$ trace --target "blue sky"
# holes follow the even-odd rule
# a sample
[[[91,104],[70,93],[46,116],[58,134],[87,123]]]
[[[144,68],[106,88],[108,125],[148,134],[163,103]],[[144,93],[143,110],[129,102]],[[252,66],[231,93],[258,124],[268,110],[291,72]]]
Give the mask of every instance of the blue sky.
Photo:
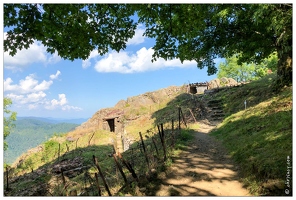
[[[47,54],[44,46],[37,41],[31,45],[29,49],[20,51],[13,57],[9,56],[5,51],[3,55],[3,95],[12,99],[13,104],[9,109],[17,112],[19,116],[53,117],[58,118],[90,118],[97,111],[103,108],[112,107],[120,100],[132,96],[138,95],[146,92],[153,91],[173,85],[179,86],[190,83],[208,81],[216,78],[216,75],[210,76],[207,75],[206,69],[201,70],[196,67],[196,62],[185,61],[182,65],[178,59],[167,61],[160,59],[153,63],[151,61],[153,50],[154,40],[143,37],[144,27],[138,26],[134,38],[128,41],[128,47],[118,53],[111,50],[105,55],[101,56],[94,51],[86,61],[80,60],[70,61],[61,59],[57,54]],[[222,59],[217,59],[217,65]]]

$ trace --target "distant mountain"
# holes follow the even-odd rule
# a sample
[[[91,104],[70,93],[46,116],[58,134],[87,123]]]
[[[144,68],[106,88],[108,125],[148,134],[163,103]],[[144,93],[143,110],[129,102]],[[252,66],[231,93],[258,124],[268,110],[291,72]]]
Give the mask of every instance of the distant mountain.
[[[17,120],[14,122],[15,126],[10,134],[6,139],[8,145],[8,149],[4,153],[4,163],[12,164],[18,156],[30,149],[35,147],[46,141],[50,138],[55,134],[59,134],[66,133],[70,131],[76,129],[74,128],[78,126],[82,123],[68,123],[73,121],[71,120],[62,120],[51,118],[27,117],[17,117]],[[77,119],[76,122],[81,122],[82,120]]]
[[[45,122],[57,124],[58,123],[68,123],[81,124],[87,121],[88,119],[89,118],[84,118],[68,119],[60,118],[44,117],[35,117],[29,116],[25,116],[23,117],[17,117],[17,119],[34,119],[39,120]]]
[[[87,118],[79,118],[75,119],[53,119],[56,120],[60,123],[62,122],[65,123],[70,123],[81,124],[87,121],[89,119]]]

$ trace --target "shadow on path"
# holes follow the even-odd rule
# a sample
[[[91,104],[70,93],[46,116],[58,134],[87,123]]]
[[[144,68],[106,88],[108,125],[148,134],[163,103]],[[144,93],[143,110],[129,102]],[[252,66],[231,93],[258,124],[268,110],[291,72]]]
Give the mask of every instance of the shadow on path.
[[[248,190],[244,188],[242,183],[239,182],[238,169],[227,154],[226,151],[220,143],[208,134],[216,125],[211,125],[204,122],[199,122],[199,128],[195,133],[195,139],[179,156],[172,157],[173,163],[171,167],[167,171],[160,173],[155,181],[159,184],[153,188],[149,188],[146,193],[147,196],[250,196]]]

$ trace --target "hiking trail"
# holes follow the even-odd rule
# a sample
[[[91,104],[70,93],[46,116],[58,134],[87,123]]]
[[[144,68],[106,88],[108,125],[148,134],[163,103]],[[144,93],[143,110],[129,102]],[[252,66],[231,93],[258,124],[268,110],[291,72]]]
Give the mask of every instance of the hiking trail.
[[[240,178],[238,174],[238,168],[231,159],[227,152],[220,142],[208,134],[214,129],[219,122],[212,121],[210,124],[208,120],[198,121],[198,128],[194,133],[196,138],[178,155],[172,157],[173,162],[167,171],[160,173],[157,178],[158,185],[153,188],[148,188],[144,195],[151,196],[250,196],[248,191],[240,181]]]

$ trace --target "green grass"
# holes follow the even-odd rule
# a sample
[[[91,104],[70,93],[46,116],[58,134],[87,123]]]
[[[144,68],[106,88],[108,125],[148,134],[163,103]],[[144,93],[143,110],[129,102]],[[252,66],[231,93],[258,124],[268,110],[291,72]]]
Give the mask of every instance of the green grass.
[[[176,143],[176,148],[175,146],[176,151],[181,150],[187,147],[194,138],[194,130],[192,129],[187,128],[185,129],[181,129],[181,132],[178,136]]]
[[[280,93],[273,93],[271,85],[273,78],[269,76],[239,88],[234,88],[230,90],[218,93],[222,99],[228,116],[218,128],[211,134],[223,142],[228,149],[231,155],[240,167],[245,183],[254,195],[285,195],[284,191],[287,169],[287,156],[292,156],[292,87],[283,88]],[[261,185],[273,179],[276,183],[279,191],[269,191]],[[246,110],[245,110],[241,103],[246,99],[250,102]]]
[[[226,118],[211,135],[222,141],[241,170],[244,182],[253,195],[283,195],[284,188],[281,193],[270,193],[261,185],[268,180],[273,180],[283,187],[287,171],[287,156],[292,157],[292,87],[283,88],[280,93],[274,93],[272,85],[274,81],[274,75],[270,75],[257,81],[242,86],[222,90],[211,98],[222,100]],[[70,160],[77,156],[83,157],[83,166],[90,166],[87,170],[70,181],[77,183],[77,187],[83,186],[82,190],[89,187],[93,187],[95,184],[86,183],[86,176],[90,176],[92,181],[96,179],[93,174],[98,172],[93,163],[92,155],[98,158],[99,163],[107,178],[117,181],[108,181],[113,194],[118,191],[121,182],[113,178],[114,174],[114,163],[113,158],[108,156],[112,151],[111,139],[116,140],[116,134],[101,130],[93,131],[83,130],[79,135],[76,149],[76,141],[70,142],[66,140],[67,135],[56,135],[50,140],[43,144],[43,151],[27,155],[22,165],[14,170],[15,175],[20,177],[24,174],[38,169],[47,169],[49,165],[58,161],[58,147],[60,143],[60,159]],[[189,108],[193,111],[198,105],[191,100],[192,96],[183,92],[172,99],[165,99],[148,107],[142,106],[134,107],[128,104],[124,107],[126,118],[142,115],[135,120],[129,122],[125,128],[128,134],[137,141],[131,147],[137,147],[139,140],[139,131],[143,135],[148,152],[154,149],[151,138],[153,137],[158,141],[159,159],[164,156],[159,139],[157,125],[163,123],[165,129],[170,133],[172,119],[174,119],[174,130],[177,126],[178,114],[178,107],[181,106],[184,116],[191,116]],[[188,146],[194,137],[193,130],[198,128],[197,124],[188,122],[188,128],[182,129],[175,144],[175,149],[171,152],[166,152],[171,155],[179,153]],[[144,157],[140,157],[140,150],[132,153],[127,152],[122,154],[126,159],[137,164],[135,168],[137,174],[147,173],[147,165]],[[41,181],[47,182],[51,177],[40,177],[33,181],[20,181],[10,187],[14,188],[11,194],[17,194],[17,190],[23,190],[27,186],[37,184]],[[169,157],[160,169],[164,169],[171,165],[172,161]],[[56,193],[65,194],[57,188]],[[245,111],[244,104],[247,99],[247,108]],[[69,152],[67,152],[66,144],[69,148]],[[206,94],[203,98],[209,98]],[[127,169],[123,169],[128,174]]]
[[[81,131],[75,130],[66,135],[59,135],[55,134],[51,139],[41,144],[42,148],[39,152],[32,152],[22,155],[23,162],[18,166],[14,166],[10,173],[10,177],[24,177],[25,174],[32,175],[36,171],[41,169],[47,171],[52,168],[51,164],[56,164],[60,161],[70,161],[77,157],[83,157],[83,166],[90,166],[83,173],[68,181],[87,188],[95,185],[94,181],[95,179],[94,173],[98,173],[98,169],[94,166],[93,159],[94,154],[98,160],[100,167],[108,180],[109,186],[113,194],[119,190],[118,187],[123,185],[121,175],[116,176],[114,159],[109,156],[113,151],[112,144],[116,139],[115,133],[110,133],[109,131],[88,129]],[[160,109],[167,107],[167,104],[171,99],[166,96],[162,97],[160,95],[160,99],[154,104],[148,106],[140,104],[126,104],[124,108],[125,112],[125,118],[127,119],[136,117],[136,119],[128,122],[125,128],[129,136],[136,140],[136,143],[132,146],[137,146],[139,139],[139,132],[142,132],[145,142],[146,147],[148,152],[154,149],[151,139],[153,136],[158,141],[159,159],[164,157],[161,146],[156,125],[155,120],[151,115]],[[147,165],[143,155],[138,148],[138,152],[128,153],[123,153],[123,156],[128,160],[136,163],[135,170],[138,175],[145,174],[147,171]],[[60,183],[56,182],[55,177],[48,177],[44,182],[53,182],[53,184],[58,186],[52,189],[52,194],[61,195],[66,195],[66,192],[63,188]],[[22,181],[18,183],[14,183],[10,185],[11,189],[10,194],[17,194],[19,190],[25,190],[27,184]],[[72,142],[67,141],[66,137],[72,137],[76,139]],[[170,129],[172,125],[163,124],[165,129]],[[125,167],[124,172],[130,176],[130,174]],[[36,181],[30,181],[33,186]],[[168,109],[177,109],[173,106]],[[158,159],[155,160],[155,165],[157,165]],[[100,179],[99,181],[102,187],[103,184]],[[104,196],[107,196],[106,192],[104,190]],[[58,154],[58,149],[60,149],[60,154]],[[147,134],[149,138],[144,137]],[[145,132],[150,129],[149,133]],[[91,179],[93,183],[89,183]],[[86,178],[87,175],[91,178]],[[158,117],[162,118],[159,114]]]

